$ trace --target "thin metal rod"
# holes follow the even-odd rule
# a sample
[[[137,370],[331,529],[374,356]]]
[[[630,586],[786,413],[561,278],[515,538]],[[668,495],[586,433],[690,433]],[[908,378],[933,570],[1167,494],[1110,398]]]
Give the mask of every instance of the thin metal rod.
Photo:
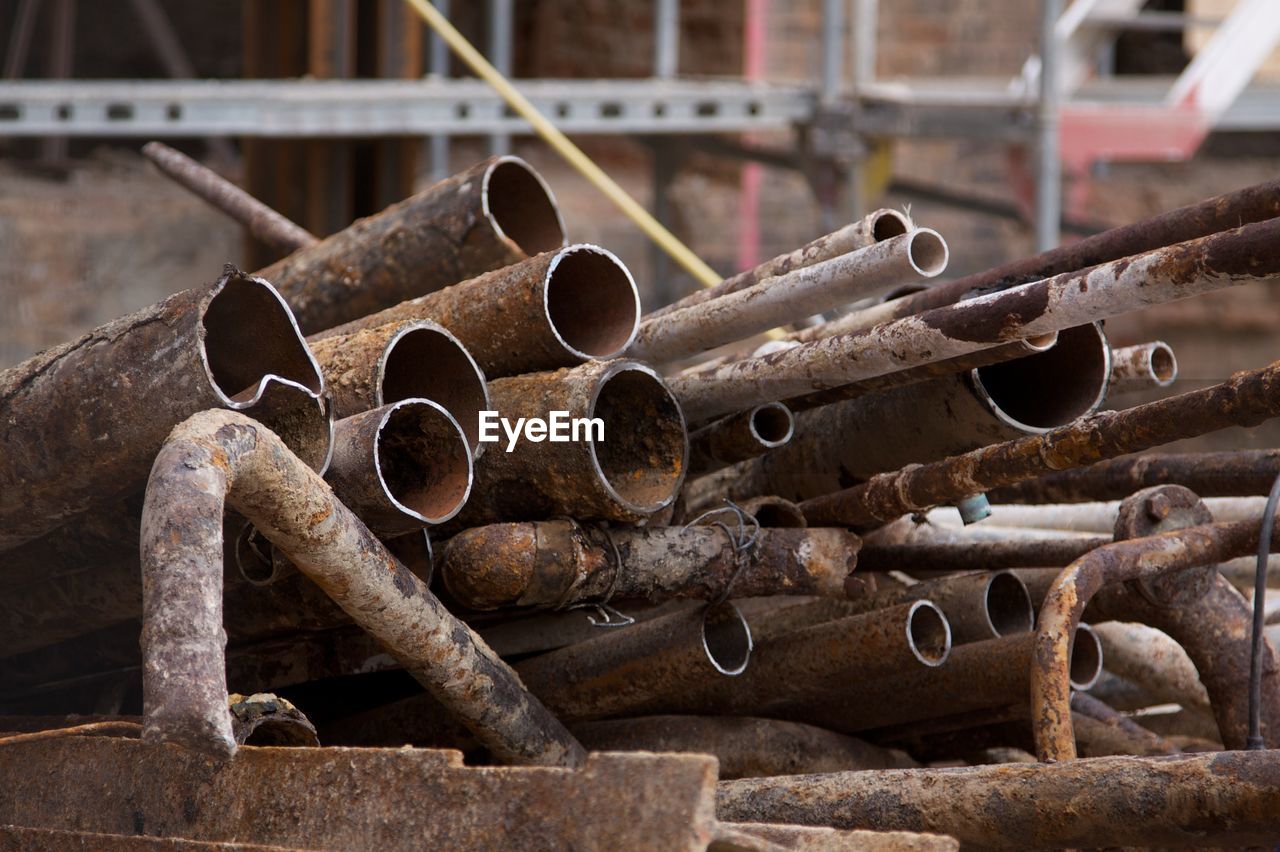
[[[1254,592],[1248,703],[1248,733],[1245,747],[1250,750],[1266,749],[1261,730],[1262,676],[1265,637],[1264,630],[1266,602],[1268,557],[1271,551],[1271,542],[1277,505],[1280,500],[1280,476],[1277,476],[1270,490],[1262,519],[1258,543]]]
[[[1037,115],[1038,142],[1036,147],[1037,165],[1036,190],[1036,236],[1037,250],[1046,251],[1057,246],[1060,240],[1062,198],[1061,193],[1062,168],[1060,154],[1060,65],[1064,46],[1060,42],[1056,34],[1056,24],[1062,12],[1062,0],[1041,0],[1040,41],[1041,68],[1039,101]]]
[[[513,37],[514,19],[513,0],[488,0],[489,26],[489,52],[490,60],[497,71],[507,78],[511,79],[513,68]],[[511,145],[510,134],[496,133],[489,136],[489,151],[491,156],[501,156],[509,153]]]
[[[680,18],[679,13],[679,0],[655,0],[654,48],[654,76],[661,79],[668,79],[676,76],[678,67]]]
[[[24,68],[29,50],[32,30],[42,0],[20,0],[5,57],[3,78],[7,80],[19,79]]]
[[[437,183],[447,178],[451,173],[449,160],[450,138],[447,134],[435,134],[429,137],[430,159],[430,176],[433,183]],[[433,31],[429,38],[429,72],[434,78],[449,78],[450,53],[446,44],[439,34]],[[450,13],[450,0],[436,0],[435,4],[440,14],[447,19]]]

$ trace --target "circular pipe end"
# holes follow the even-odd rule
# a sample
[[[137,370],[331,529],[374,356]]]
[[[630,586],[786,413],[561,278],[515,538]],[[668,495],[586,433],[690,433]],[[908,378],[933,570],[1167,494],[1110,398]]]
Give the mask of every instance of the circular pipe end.
[[[544,310],[555,337],[570,353],[583,360],[606,360],[621,355],[633,342],[639,327],[641,313],[638,289],[629,270],[613,253],[593,245],[579,244],[560,250],[549,264],[544,285]]]
[[[791,440],[794,430],[794,417],[789,407],[779,402],[771,402],[758,406],[752,410],[749,423],[750,432],[761,447],[771,449],[783,446]]]
[[[949,623],[942,611],[933,602],[926,600],[920,600],[913,603],[908,612],[906,627],[906,637],[909,649],[919,662],[929,667],[936,667],[942,665],[949,655],[952,645],[952,635]]]
[[[908,258],[915,271],[922,276],[928,278],[936,277],[946,269],[949,258],[949,250],[946,242],[938,232],[928,228],[921,228],[910,232],[908,248]]]
[[[410,399],[397,402],[389,408],[378,427],[375,442],[375,466],[386,497],[400,512],[425,524],[441,524],[451,519],[461,510],[470,494],[473,478],[471,451],[461,427],[453,416],[439,404],[425,399]]]
[[[1069,662],[1069,675],[1072,688],[1082,691],[1090,689],[1100,677],[1103,667],[1103,647],[1097,634],[1089,625],[1079,624],[1074,632]]]
[[[1034,626],[1035,612],[1033,602],[1024,582],[1016,575],[1006,569],[990,574],[983,596],[985,615],[993,636],[998,637],[1032,632]]]
[[[735,676],[742,674],[747,668],[753,647],[753,640],[748,623],[734,604],[727,601],[703,609],[702,640],[704,652],[714,668],[722,675]]]
[[[1178,369],[1176,358],[1172,347],[1162,341],[1157,341],[1152,344],[1149,354],[1149,367],[1152,381],[1158,387],[1168,387],[1176,380]]]
[[[553,193],[540,175],[523,159],[513,156],[503,156],[494,161],[485,173],[481,192],[483,213],[497,234],[513,243],[528,257],[567,245],[566,228]]]
[[[897,210],[885,208],[874,212],[870,214],[871,224],[871,233],[874,241],[879,242],[910,233],[913,224],[905,214]]]

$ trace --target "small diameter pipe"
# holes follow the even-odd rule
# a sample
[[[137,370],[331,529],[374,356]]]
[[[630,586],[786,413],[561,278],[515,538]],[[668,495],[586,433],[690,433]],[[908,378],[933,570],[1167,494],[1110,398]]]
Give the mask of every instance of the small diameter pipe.
[[[967,540],[934,542],[922,541],[898,543],[866,543],[858,566],[865,572],[906,571],[987,571],[1023,567],[1063,567],[1100,546],[1111,543],[1111,536],[1099,537],[1028,540]]]
[[[1112,370],[1109,386],[1110,392],[1121,393],[1138,390],[1169,387],[1177,378],[1177,361],[1172,348],[1161,340],[1115,349],[1112,353]]]
[[[745,568],[732,541],[722,528],[712,526],[605,529],[564,520],[534,523],[502,524],[465,530],[448,541],[439,566],[447,590],[464,606],[483,610],[514,606],[557,608],[605,599],[644,599],[655,602],[675,598],[716,599],[729,593],[745,597],[787,594],[844,597],[844,581],[856,566],[859,539],[840,529],[760,529],[754,546],[745,553]]]
[[[877,295],[903,283],[940,274],[946,267],[949,252],[941,235],[930,229],[918,229],[842,256],[763,280],[749,288],[643,322],[628,353],[631,357],[658,362],[673,361],[703,352],[865,297]]]
[[[554,198],[542,178],[525,162],[515,157],[490,158],[421,192],[261,270],[257,274],[276,285],[298,317],[298,325],[308,335],[366,316],[401,302],[565,246],[565,228]]]
[[[1280,275],[1280,220],[1271,220],[1161,249],[1077,273],[1069,273],[891,322],[863,332],[838,335],[767,356],[735,362],[705,373],[672,379],[672,387],[691,419],[698,421],[772,400],[783,399],[960,356],[1015,340],[1064,330],[1134,310],[1247,283],[1272,281]]]
[[[644,316],[645,321],[655,319],[685,308],[746,289],[764,280],[865,248],[875,243],[906,234],[913,228],[904,213],[890,209],[880,209],[830,234],[824,235],[800,248],[725,279],[716,285],[698,290],[668,305],[655,309]]]
[[[322,370],[336,416],[343,418],[406,399],[417,398],[427,399],[442,406],[458,421],[474,454],[478,456],[484,447],[479,441],[479,413],[490,409],[485,375],[462,343],[444,327],[427,319],[389,324],[359,331],[349,336],[329,338],[311,342],[310,348]]]
[[[518,677],[466,626],[451,616],[420,580],[399,564],[324,484],[261,425],[233,412],[202,412],[177,427],[157,456],[147,489],[141,545],[144,582],[143,657],[144,739],[153,742],[173,742],[206,752],[229,755],[235,751],[227,705],[222,619],[222,514],[227,503],[245,516],[360,625],[376,637],[422,685],[458,716],[499,759],[516,763],[575,766],[585,761],[585,751],[552,715],[522,687]]]
[[[746,411],[723,418],[694,431],[689,434],[690,450],[689,473],[695,477],[743,461],[763,455],[791,441],[794,430],[794,420],[791,410],[782,403],[775,402],[756,406]]]
[[[849,602],[852,612],[868,612],[916,600],[929,600],[940,608],[950,624],[953,644],[958,645],[1000,637],[1032,632],[1035,620],[1035,611],[1025,585],[1014,573],[1004,570],[945,577],[896,588],[886,588],[872,595],[854,598]],[[913,569],[914,565],[906,562],[906,568]]]
[[[337,497],[380,537],[395,537],[448,521],[463,508],[472,487],[472,456],[461,426],[445,408],[428,400],[410,398],[338,421],[335,427],[335,448],[332,465],[326,476]]]
[[[313,340],[339,339],[330,345],[341,347],[353,333],[391,323],[425,319],[434,320],[458,338],[489,378],[567,367],[593,359],[602,360],[617,357],[631,344],[639,324],[639,294],[630,272],[614,254],[595,246],[580,244],[542,254],[313,335]]]

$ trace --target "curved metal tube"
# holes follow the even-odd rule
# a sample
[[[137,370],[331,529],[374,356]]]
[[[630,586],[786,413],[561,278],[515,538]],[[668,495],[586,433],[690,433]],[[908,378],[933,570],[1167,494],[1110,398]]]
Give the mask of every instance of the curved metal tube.
[[[174,742],[209,753],[230,754],[236,751],[227,704],[222,617],[222,513],[228,504],[246,517],[363,628],[375,636],[422,685],[455,713],[497,757],[507,762],[544,765],[580,765],[586,752],[481,639],[449,613],[420,580],[403,567],[312,471],[304,466],[268,428],[234,412],[206,411],[193,416],[173,430],[157,457],[148,483],[142,523],[144,740]]]

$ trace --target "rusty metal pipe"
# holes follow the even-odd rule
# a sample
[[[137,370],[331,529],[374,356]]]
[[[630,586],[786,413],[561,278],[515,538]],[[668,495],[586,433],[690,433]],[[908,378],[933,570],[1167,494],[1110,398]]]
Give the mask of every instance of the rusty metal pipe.
[[[908,233],[912,227],[910,220],[897,210],[880,209],[832,233],[825,235],[788,254],[781,255],[755,267],[728,278],[713,287],[702,288],[668,305],[656,309],[645,315],[646,320],[658,318],[679,310],[746,289],[764,280],[865,248],[875,243]]]
[[[0,373],[0,421],[5,424],[0,444],[0,550],[29,541],[71,520],[76,514],[110,505],[142,487],[152,458],[172,426],[196,411],[216,407],[244,410],[256,406],[314,406],[322,391],[322,376],[302,340],[287,305],[269,284],[228,267],[216,284],[179,293],[151,307],[101,327],[77,341],[52,348]]]
[[[688,357],[833,308],[858,299],[877,295],[905,282],[936,277],[947,267],[948,249],[940,234],[930,229],[918,229],[848,254],[762,280],[743,290],[720,296],[702,304],[686,307],[641,324],[627,355],[659,363]]]
[[[694,752],[714,754],[719,762],[719,779],[858,770],[909,768],[919,765],[903,752],[874,745],[854,738],[806,725],[778,720],[746,717],[694,716],[651,716],[638,718],[583,722],[572,726],[572,731],[586,747],[594,750],[613,751]]]
[[[925,831],[954,836],[966,847],[1009,850],[1139,846],[1270,846],[1276,838],[1275,814],[1280,807],[1280,752],[1252,751],[1145,758],[1123,757],[1092,758],[1053,764],[1011,764],[965,768],[887,770],[725,781],[718,784],[717,815],[724,820],[781,822],[865,829]]]
[[[541,254],[313,335],[311,340],[337,339],[331,345],[341,347],[351,334],[395,322],[425,319],[437,321],[460,340],[489,378],[574,366],[587,360],[615,358],[628,348],[637,330],[640,310],[638,292],[630,272],[614,254],[596,246],[579,244]]]
[[[1073,721],[1078,747],[1084,757],[1101,757],[1119,754],[1145,756],[1169,755],[1182,753],[1178,747],[1166,739],[1144,728],[1127,716],[1120,713],[1089,693],[1073,692],[1071,699]]]
[[[580,745],[521,685],[518,677],[466,626],[451,616],[420,580],[400,565],[310,469],[304,468],[266,428],[233,412],[202,412],[176,428],[157,457],[148,486],[142,522],[144,698],[144,740],[178,742],[196,749],[225,754],[235,751],[227,710],[222,627],[222,511],[228,502],[253,523],[361,626],[377,637],[419,682],[460,718],[495,755],[504,761],[548,765],[579,765],[586,757]]]
[[[381,538],[398,536],[450,520],[462,509],[472,488],[472,453],[460,425],[444,407],[425,399],[407,399],[346,418],[335,425],[335,448],[332,465],[325,477],[339,499]]]
[[[492,381],[488,386],[492,408],[513,424],[520,418],[548,418],[551,411],[565,411],[570,419],[599,419],[601,428],[586,428],[578,440],[555,442],[522,438],[506,453],[507,437],[498,431],[505,446],[484,454],[476,463],[474,492],[450,529],[514,520],[542,520],[559,514],[581,519],[606,519],[636,522],[664,508],[676,498],[687,467],[688,445],[682,412],[661,378],[650,368],[635,361],[620,360],[609,362],[590,362],[570,370],[525,375]]]
[[[1073,503],[1100,500],[1121,500],[1139,490],[1169,482],[1182,484],[1203,498],[1254,495],[1265,495],[1280,470],[1280,450],[1235,450],[1222,452],[1167,454],[1154,453],[1131,457],[1110,459],[1077,469],[1049,471],[1036,478],[1005,485],[991,492],[992,502],[1011,503]]]
[[[664,708],[665,703],[706,679],[742,675],[753,652],[752,636],[746,622],[731,601],[712,606],[689,609],[619,629],[603,630],[600,636],[519,663],[514,667],[522,682],[562,721],[577,722],[622,715],[641,715]]]
[[[920,582],[913,585],[885,588],[871,595],[853,598],[850,603],[851,612],[868,612],[917,600],[929,600],[941,609],[950,625],[953,644],[958,645],[1005,636],[1032,632],[1035,620],[1035,612],[1027,589],[1018,576],[1006,570],[963,574]],[[916,566],[908,561],[900,566],[913,571]]]
[[[143,146],[141,153],[167,176],[240,224],[254,237],[284,252],[291,252],[319,243],[319,238],[263,203],[230,181],[182,153],[162,143],[153,141]]]
[[[414,398],[428,399],[444,407],[461,425],[469,445],[477,456],[483,448],[478,435],[479,413],[490,408],[485,375],[462,343],[442,325],[425,320],[416,320],[363,330],[349,336],[312,341],[309,345],[322,370],[336,416],[340,419],[402,400]]]
[[[1084,533],[1110,533],[1114,530],[1118,513],[1122,505],[1121,501],[1029,505],[1013,504],[999,504],[991,506],[991,513],[985,522],[1009,528],[1022,528]],[[1259,516],[1263,512],[1266,497],[1226,497],[1222,498],[1206,498],[1202,501],[1217,521],[1245,520]]]
[[[864,571],[989,571],[1012,568],[1065,566],[1100,546],[1112,543],[1110,536],[1080,539],[1055,539],[1033,540],[879,543],[865,542],[859,557],[859,567]]]
[[[967,495],[986,492],[1055,471],[1145,450],[1151,447],[1233,426],[1252,426],[1280,414],[1280,361],[1260,370],[1239,373],[1224,383],[1120,411],[1098,412],[1081,421],[1045,433],[987,447],[927,465],[917,465],[873,477],[867,483],[805,502],[802,506],[811,525],[856,526],[891,520],[900,515],[955,501]]]
[[[728,416],[691,432],[689,436],[690,447],[689,474],[697,476],[743,461],[761,456],[791,441],[794,430],[794,420],[791,410],[782,403],[774,402],[757,406],[740,413]]]
[[[274,284],[292,307],[304,333],[310,334],[345,323],[419,296],[566,245],[564,225],[552,194],[540,176],[524,161],[515,157],[490,158],[419,193],[263,269],[256,273]]]
[[[771,495],[766,495],[747,499],[738,504],[744,513],[754,518],[762,528],[807,528],[807,523],[802,512],[796,503]]]
[[[1250,282],[1271,281],[1280,275],[1280,253],[1274,249],[1280,236],[1280,220],[1270,220],[1106,264],[1078,273],[1069,273],[897,320],[862,332],[839,335],[761,357],[735,362],[705,373],[673,379],[672,386],[690,418],[700,420],[767,401],[783,399],[963,355],[1011,341],[1064,330],[1134,310]]]
[[[844,581],[856,566],[859,541],[853,534],[833,529],[762,529],[745,558],[745,568],[739,573],[740,558],[730,537],[719,527],[603,528],[564,519],[534,523],[502,524],[470,529],[453,537],[443,552],[439,568],[447,590],[464,606],[484,610],[510,606],[557,608],[614,598],[659,601],[674,598],[716,599],[729,592],[743,597],[793,594],[844,597]]]
[[[1123,393],[1138,390],[1169,387],[1177,378],[1177,361],[1171,346],[1161,340],[1115,349],[1112,352],[1112,372],[1109,385],[1109,393]]]
[[[1194,664],[1182,646],[1162,631],[1142,624],[1108,621],[1092,625],[1103,646],[1108,670],[1137,684],[1148,692],[1156,703],[1174,703],[1203,714],[1210,714],[1212,710],[1209,697]]]

